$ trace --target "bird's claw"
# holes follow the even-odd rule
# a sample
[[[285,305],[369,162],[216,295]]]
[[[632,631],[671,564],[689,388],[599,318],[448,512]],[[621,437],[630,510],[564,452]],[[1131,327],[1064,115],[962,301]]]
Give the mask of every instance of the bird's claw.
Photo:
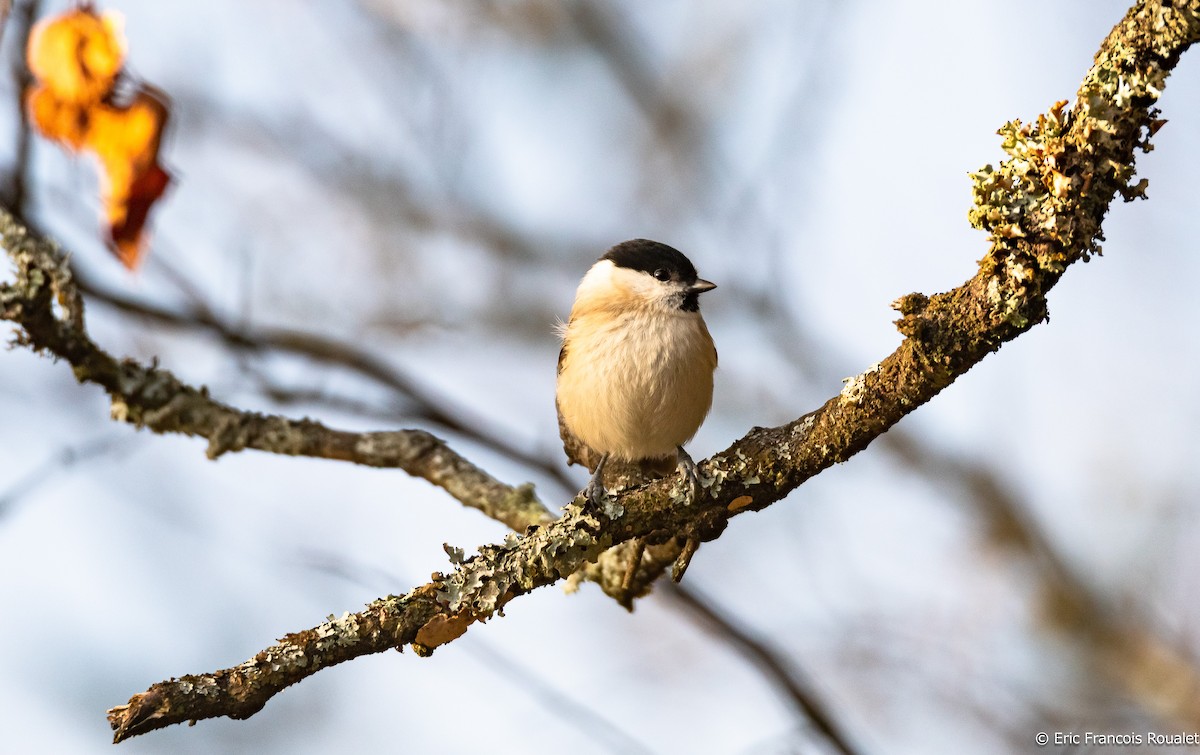
[[[598,510],[602,508],[606,492],[602,483],[593,478],[582,492],[590,506]]]
[[[677,446],[677,467],[680,474],[688,488],[689,495],[687,500],[689,505],[699,497],[702,489],[698,468],[694,461],[682,446]]]
[[[606,493],[603,483],[603,470],[609,454],[604,454],[599,461],[588,484],[582,492],[588,502],[594,510],[603,510],[604,500]]]

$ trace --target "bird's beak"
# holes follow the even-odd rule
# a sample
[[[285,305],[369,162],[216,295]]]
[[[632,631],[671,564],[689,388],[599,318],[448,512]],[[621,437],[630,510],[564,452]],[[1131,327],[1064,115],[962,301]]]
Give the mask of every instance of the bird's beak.
[[[695,293],[697,294],[709,291],[716,288],[716,284],[706,280],[698,279],[689,288],[689,293]]]

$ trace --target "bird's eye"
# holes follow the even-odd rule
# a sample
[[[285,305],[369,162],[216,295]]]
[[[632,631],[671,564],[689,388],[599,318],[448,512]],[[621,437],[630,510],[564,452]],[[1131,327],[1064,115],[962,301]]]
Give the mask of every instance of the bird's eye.
[[[664,282],[669,281],[671,277],[670,273],[665,269],[659,268],[661,269],[656,269],[653,273],[653,277],[660,281]]]

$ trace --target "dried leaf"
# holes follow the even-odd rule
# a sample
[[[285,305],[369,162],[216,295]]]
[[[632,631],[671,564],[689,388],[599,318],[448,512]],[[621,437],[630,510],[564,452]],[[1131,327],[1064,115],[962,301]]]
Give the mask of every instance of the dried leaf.
[[[101,196],[105,207],[112,244],[122,262],[130,269],[136,268],[141,258],[144,226],[152,205],[164,192],[171,178],[157,163],[160,139],[167,114],[166,104],[149,91],[145,90],[138,93],[134,101],[127,107],[117,108],[100,105],[92,111],[86,145],[95,152],[101,163]]]
[[[83,148],[88,124],[86,110],[77,104],[59,99],[49,87],[38,86],[31,89],[26,96],[26,106],[30,120],[36,129],[46,137],[60,142],[75,152]]]
[[[158,153],[168,112],[166,96],[143,83],[123,102],[117,102],[113,89],[122,68],[126,50],[120,15],[110,12],[99,16],[87,6],[38,23],[32,31],[27,51],[30,68],[40,82],[25,95],[29,118],[40,133],[74,151],[91,151],[101,163],[100,188],[109,234],[109,245],[127,268],[134,269],[140,262],[144,245],[144,229],[150,210],[169,184],[171,176],[158,164]]]
[[[123,21],[119,13],[108,11],[98,17],[91,9],[76,9],[36,24],[31,31],[27,48],[27,59],[30,70],[60,100],[86,106],[99,100],[109,93],[124,61],[126,45],[122,29]]]

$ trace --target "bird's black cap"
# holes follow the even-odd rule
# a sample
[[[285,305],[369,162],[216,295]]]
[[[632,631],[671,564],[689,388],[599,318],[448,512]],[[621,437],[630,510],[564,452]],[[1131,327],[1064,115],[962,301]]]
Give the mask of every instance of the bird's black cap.
[[[612,261],[615,266],[653,274],[659,270],[664,270],[671,274],[671,278],[689,284],[696,283],[697,273],[693,265],[687,257],[674,248],[662,243],[645,239],[635,239],[616,244],[599,259]]]

